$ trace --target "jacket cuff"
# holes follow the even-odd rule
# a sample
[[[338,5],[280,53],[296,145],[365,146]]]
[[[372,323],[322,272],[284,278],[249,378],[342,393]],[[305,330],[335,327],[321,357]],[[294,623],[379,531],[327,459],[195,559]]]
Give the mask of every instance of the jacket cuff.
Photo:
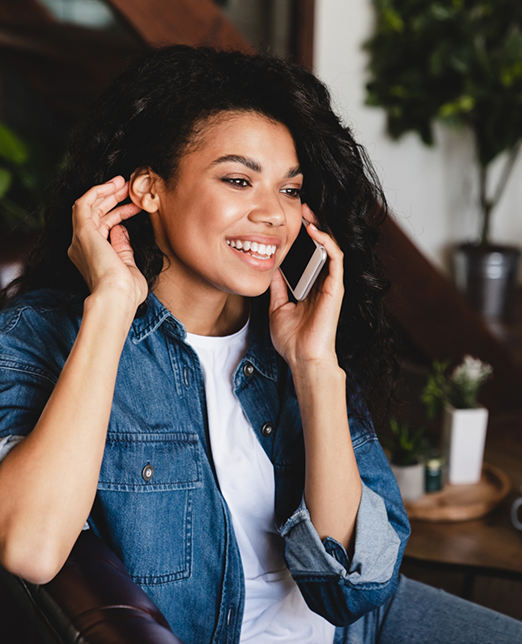
[[[314,577],[336,577],[345,582],[352,585],[368,583],[386,583],[392,576],[400,546],[400,540],[388,519],[386,508],[382,498],[363,483],[362,492],[355,528],[355,545],[353,557],[349,558],[344,547],[330,536],[322,542],[312,523],[303,497],[300,505],[295,512],[280,529],[281,536],[285,538],[285,558],[293,578]]]
[[[11,450],[23,440],[24,436],[20,435],[8,435],[0,439],[0,462],[4,459]]]

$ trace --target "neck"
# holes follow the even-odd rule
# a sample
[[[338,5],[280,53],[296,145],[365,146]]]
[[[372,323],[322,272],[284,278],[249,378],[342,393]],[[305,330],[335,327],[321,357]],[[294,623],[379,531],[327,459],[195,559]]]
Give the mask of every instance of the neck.
[[[189,333],[206,336],[225,336],[233,334],[242,328],[247,321],[250,309],[249,299],[239,295],[226,293],[204,286],[198,289],[186,287],[182,280],[178,281],[172,279],[167,273],[163,273],[159,278],[157,285],[154,290],[155,294],[162,303],[177,319],[181,321]]]

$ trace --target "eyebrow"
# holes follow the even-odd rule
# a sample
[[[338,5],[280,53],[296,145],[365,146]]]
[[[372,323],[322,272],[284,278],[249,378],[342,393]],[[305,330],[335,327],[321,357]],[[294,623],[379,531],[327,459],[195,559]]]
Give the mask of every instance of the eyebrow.
[[[262,173],[262,167],[260,163],[254,159],[240,155],[230,154],[229,155],[225,155],[213,161],[212,166],[215,166],[224,163],[231,162],[240,163],[256,173]],[[285,178],[293,178],[302,173],[300,167],[301,166],[295,166],[286,173]]]

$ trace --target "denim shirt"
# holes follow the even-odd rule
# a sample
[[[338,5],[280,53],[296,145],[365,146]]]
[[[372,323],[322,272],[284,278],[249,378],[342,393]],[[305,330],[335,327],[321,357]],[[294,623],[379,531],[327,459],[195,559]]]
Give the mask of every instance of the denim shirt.
[[[185,342],[186,332],[182,324],[151,293],[145,315],[134,320],[121,355],[103,461],[89,525],[121,557],[134,581],[148,593],[165,615],[175,633],[187,643],[239,643],[244,600],[243,569],[229,511],[217,484],[209,441],[203,376],[196,352]],[[363,489],[356,525],[355,549],[351,558],[340,544],[330,537],[320,541],[304,501],[304,446],[300,414],[290,370],[271,344],[265,298],[258,298],[252,302],[250,347],[233,374],[233,387],[248,420],[275,469],[275,509],[284,543],[285,562],[310,608],[336,625],[348,625],[385,602],[396,591],[399,567],[410,529],[399,492],[370,422],[361,424],[349,415],[350,429]],[[26,436],[34,427],[62,369],[78,333],[83,309],[82,297],[46,288],[13,300],[0,315],[0,438]]]

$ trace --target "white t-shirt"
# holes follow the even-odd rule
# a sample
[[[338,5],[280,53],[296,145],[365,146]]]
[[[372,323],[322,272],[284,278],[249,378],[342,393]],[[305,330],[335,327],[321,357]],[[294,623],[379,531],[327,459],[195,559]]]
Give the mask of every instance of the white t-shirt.
[[[245,608],[241,636],[241,643],[266,644],[278,642],[306,644],[332,644],[335,630],[334,626],[309,609],[284,563],[283,556],[283,540],[277,532],[274,506],[275,502],[274,469],[271,462],[258,441],[233,391],[232,377],[236,367],[246,352],[248,344],[248,325],[233,335],[222,337],[212,337],[187,334],[187,341],[198,353],[204,376],[211,448],[220,489],[229,507],[243,565],[245,580]]]

